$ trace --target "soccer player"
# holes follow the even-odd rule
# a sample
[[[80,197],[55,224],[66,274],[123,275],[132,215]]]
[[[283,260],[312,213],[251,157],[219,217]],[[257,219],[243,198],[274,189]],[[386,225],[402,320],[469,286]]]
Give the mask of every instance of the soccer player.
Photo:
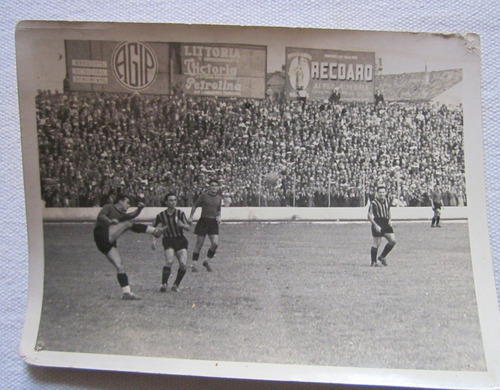
[[[395,234],[391,224],[390,203],[386,195],[386,190],[384,186],[378,186],[376,197],[370,204],[368,214],[368,218],[371,223],[371,228],[373,239],[373,243],[371,249],[371,267],[377,266],[377,260],[381,262],[382,265],[387,266],[386,257],[396,244]],[[380,256],[377,258],[378,249],[381,243],[381,238],[383,237],[388,241]]]
[[[160,226],[163,232],[163,236],[162,243],[164,248],[165,264],[162,270],[162,275],[160,292],[166,292],[169,277],[171,273],[171,269],[174,259],[177,258],[179,265],[176,278],[170,290],[178,292],[180,284],[186,272],[187,264],[187,254],[188,242],[183,233],[184,230],[189,231],[190,227],[185,214],[182,210],[176,208],[177,198],[174,193],[168,193],[165,198],[167,209],[158,214],[153,224],[156,227]],[[152,249],[156,250],[156,241],[154,238]]]
[[[193,252],[192,257],[193,263],[192,268],[192,272],[197,272],[197,268],[196,263],[199,259],[199,255],[207,234],[211,242],[211,245],[207,253],[207,260],[203,261],[203,266],[210,272],[212,272],[212,268],[208,261],[214,257],[218,246],[219,227],[221,220],[221,207],[223,198],[219,191],[219,182],[215,179],[209,180],[209,190],[201,194],[192,207],[188,222],[191,226],[193,215],[198,207],[202,208],[200,220],[197,223],[194,231],[197,236],[197,240]]]
[[[431,227],[441,227],[440,222],[441,215],[441,211],[443,206],[442,193],[439,185],[435,185],[434,189],[430,197],[431,205],[432,209],[434,213],[431,223]]]
[[[157,236],[161,235],[162,231],[146,224],[134,223],[132,220],[137,217],[145,206],[143,202],[139,202],[135,211],[127,214],[127,211],[130,206],[130,198],[122,194],[117,196],[114,204],[106,204],[100,211],[94,226],[94,238],[97,248],[102,252],[115,268],[117,272],[117,278],[122,290],[122,300],[140,300],[141,298],[131,292],[127,274],[125,271],[121,257],[117,247],[117,241],[120,236],[128,230],[138,233],[149,233]]]

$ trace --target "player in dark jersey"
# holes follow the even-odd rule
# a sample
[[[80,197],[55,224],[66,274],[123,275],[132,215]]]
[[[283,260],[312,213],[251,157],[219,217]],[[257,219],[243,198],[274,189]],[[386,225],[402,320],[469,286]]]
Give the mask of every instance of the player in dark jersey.
[[[377,194],[375,199],[370,204],[368,214],[368,218],[371,223],[371,228],[373,239],[373,243],[371,249],[371,266],[377,266],[377,260],[381,262],[382,265],[387,266],[386,257],[396,244],[395,234],[391,223],[390,204],[389,200],[387,199],[385,187],[379,186],[377,189]],[[385,237],[388,242],[384,248],[380,256],[377,258],[378,249],[381,243],[381,237]]]
[[[180,284],[186,272],[187,264],[187,254],[188,242],[183,233],[184,230],[188,231],[190,228],[185,213],[181,210],[176,208],[177,198],[174,193],[169,193],[164,197],[168,208],[156,216],[153,226],[158,227],[160,226],[163,231],[163,236],[162,243],[164,248],[165,264],[162,270],[162,279],[160,292],[166,292],[168,280],[169,279],[174,258],[177,258],[179,265],[177,275],[171,290],[178,292]],[[156,241],[154,238],[152,249],[156,250]]]
[[[197,240],[195,246],[192,257],[193,263],[192,268],[192,272],[197,272],[196,262],[198,261],[200,252],[207,234],[211,242],[211,245],[207,253],[207,260],[203,261],[203,266],[210,272],[213,270],[209,262],[214,256],[218,247],[219,226],[221,221],[221,209],[223,197],[219,192],[219,184],[217,180],[213,179],[209,181],[209,190],[201,194],[192,207],[188,222],[192,225],[192,219],[195,212],[198,207],[202,208],[201,214],[194,231],[197,236]]]
[[[130,200],[128,196],[122,194],[117,196],[115,203],[103,206],[98,215],[94,228],[94,239],[97,247],[101,253],[103,253],[115,268],[117,272],[117,278],[122,290],[122,300],[140,300],[140,298],[132,293],[130,288],[127,274],[125,271],[121,257],[117,248],[117,239],[128,230],[138,233],[149,233],[157,236],[161,235],[162,231],[151,226],[131,221],[140,214],[145,205],[141,202],[139,202],[135,211],[127,214],[127,211],[130,206]]]
[[[441,217],[441,213],[443,206],[442,193],[439,185],[436,185],[430,197],[431,205],[432,209],[434,213],[431,224],[431,227],[441,227],[440,222]]]

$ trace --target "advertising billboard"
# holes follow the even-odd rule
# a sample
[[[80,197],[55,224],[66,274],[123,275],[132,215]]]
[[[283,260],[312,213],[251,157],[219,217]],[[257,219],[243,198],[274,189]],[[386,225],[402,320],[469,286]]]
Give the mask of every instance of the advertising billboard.
[[[174,71],[174,88],[180,88],[186,95],[255,98],[264,98],[265,92],[267,57],[267,46],[188,43],[180,43],[175,46],[176,50],[172,50]]]
[[[113,41],[65,40],[66,60],[66,83],[70,90],[77,91],[136,92],[151,94],[166,94],[170,92],[169,43],[153,42],[129,41],[119,42]]]
[[[365,52],[296,48],[286,47],[286,79],[285,90],[287,98],[291,100],[299,98],[322,100],[328,99],[336,94],[339,101],[356,102],[370,102],[374,100],[375,68],[375,52]]]

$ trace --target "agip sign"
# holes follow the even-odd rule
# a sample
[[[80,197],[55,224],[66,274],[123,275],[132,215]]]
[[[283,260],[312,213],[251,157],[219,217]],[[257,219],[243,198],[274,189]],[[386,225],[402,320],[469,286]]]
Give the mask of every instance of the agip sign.
[[[375,53],[367,52],[359,52],[297,48],[286,48],[286,94],[289,99],[297,98],[300,94],[310,99],[324,100],[329,98],[335,90],[340,94],[340,101],[373,101],[374,95],[374,85]]]
[[[170,90],[170,71],[169,52],[170,44],[163,42],[152,42],[130,41],[124,42],[108,41],[66,40],[65,44],[67,77],[71,90],[86,91],[125,92],[138,92],[150,94],[168,94]]]
[[[147,88],[154,83],[158,70],[158,61],[154,50],[147,44],[143,42],[124,42],[117,46],[112,55],[112,61],[111,65],[114,75],[118,82],[126,88],[139,91]]]

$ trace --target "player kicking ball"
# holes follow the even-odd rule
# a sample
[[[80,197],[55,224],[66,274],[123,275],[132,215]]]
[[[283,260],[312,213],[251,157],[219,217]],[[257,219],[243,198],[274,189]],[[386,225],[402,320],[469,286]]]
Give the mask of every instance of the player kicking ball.
[[[386,190],[384,186],[379,186],[377,189],[377,194],[375,199],[370,204],[368,214],[368,218],[371,223],[371,227],[373,242],[371,249],[371,266],[373,267],[377,266],[377,259],[384,266],[387,266],[386,257],[396,244],[395,234],[391,222],[390,203],[386,195]],[[378,250],[383,236],[388,242],[384,248],[380,256],[377,258]]]
[[[180,284],[186,272],[187,266],[187,254],[188,242],[183,233],[184,230],[189,231],[190,227],[184,212],[176,208],[177,198],[174,193],[168,193],[165,197],[165,201],[167,205],[167,209],[158,214],[153,224],[154,227],[159,227],[163,232],[162,244],[164,249],[165,265],[162,270],[162,274],[160,292],[165,293],[167,290],[168,279],[169,279],[174,258],[177,258],[179,265],[176,278],[171,288],[172,291],[178,292]],[[156,250],[156,240],[153,238],[152,250]]]
[[[139,202],[135,211],[127,214],[127,211],[130,206],[130,198],[122,194],[117,196],[115,203],[103,206],[98,215],[94,228],[94,239],[98,250],[106,256],[106,257],[116,269],[118,282],[122,290],[122,300],[140,300],[141,298],[131,292],[127,275],[119,252],[117,248],[117,241],[120,236],[127,231],[130,230],[136,233],[149,233],[159,237],[162,231],[146,224],[134,223],[132,220],[137,217],[145,206],[143,202]]]

